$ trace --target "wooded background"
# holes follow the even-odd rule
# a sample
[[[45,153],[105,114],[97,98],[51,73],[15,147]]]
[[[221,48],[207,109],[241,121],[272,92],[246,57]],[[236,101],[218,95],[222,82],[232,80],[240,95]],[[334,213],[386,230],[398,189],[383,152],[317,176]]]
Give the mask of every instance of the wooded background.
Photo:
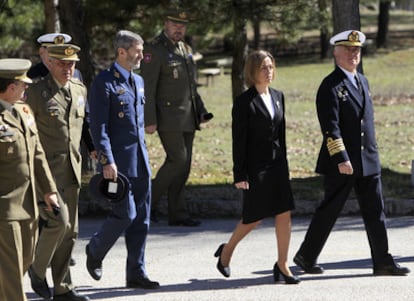
[[[232,69],[232,88],[233,96],[240,94],[245,89],[242,72],[244,59],[250,49],[265,48],[269,43],[273,45],[272,49],[287,49],[299,41],[304,33],[314,30],[319,36],[318,50],[322,59],[327,57],[329,49],[328,39],[334,33],[348,29],[360,29],[360,6],[378,12],[378,18],[375,41],[376,48],[387,47],[389,19],[389,11],[394,8],[410,10],[414,9],[414,1],[404,0],[389,1],[349,0],[186,0],[181,1],[125,0],[112,1],[92,0],[0,0],[0,57],[25,57],[37,61],[37,46],[35,41],[40,34],[51,32],[65,32],[73,37],[73,43],[81,46],[80,61],[77,67],[81,70],[86,86],[90,84],[97,72],[106,66],[113,57],[112,40],[116,31],[123,29],[134,31],[142,35],[145,40],[150,40],[162,30],[164,13],[172,7],[181,7],[188,11],[191,17],[188,32],[195,48],[205,55],[215,52],[220,52],[233,58]],[[253,33],[249,39],[248,29]],[[273,35],[264,35],[270,30]],[[268,40],[263,45],[263,36]]]

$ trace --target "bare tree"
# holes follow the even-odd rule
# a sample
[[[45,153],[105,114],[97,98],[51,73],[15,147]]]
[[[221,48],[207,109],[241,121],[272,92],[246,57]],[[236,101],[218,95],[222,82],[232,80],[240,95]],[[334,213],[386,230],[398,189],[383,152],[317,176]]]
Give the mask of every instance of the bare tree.
[[[389,14],[390,7],[391,5],[391,1],[385,0],[387,1],[380,1],[378,20],[378,31],[377,35],[376,44],[377,48],[381,48],[382,47],[387,48],[388,36]]]
[[[332,4],[333,6],[332,10],[333,16],[333,26],[335,34],[346,30],[360,30],[361,24],[360,26],[360,21],[359,0],[349,0],[345,1],[341,0],[332,0]],[[359,72],[363,73],[362,56],[361,61],[358,67]]]
[[[329,36],[328,22],[329,18],[328,15],[329,7],[328,0],[318,0],[319,13],[320,35],[320,43],[321,51],[320,55],[321,59],[324,59],[328,57],[329,44],[329,40],[328,36]]]
[[[57,8],[59,1],[60,0],[45,0],[44,3],[45,24],[45,32],[50,33],[56,32],[60,32],[60,24],[58,12]]]
[[[338,33],[342,31],[351,29],[360,30],[360,23],[359,0],[332,0],[332,4],[333,8],[332,10],[333,18],[333,28],[334,34]]]
[[[63,31],[71,35],[73,39],[73,42],[81,47],[80,56],[79,68],[82,74],[84,83],[88,88],[94,77],[94,68],[92,58],[90,52],[90,44],[88,35],[84,25],[83,2],[82,0],[66,0],[59,2],[58,9],[60,19],[60,23]]]
[[[245,89],[244,77],[243,73],[244,63],[248,50],[246,27],[247,19],[242,15],[244,14],[242,10],[237,10],[236,8],[235,15],[233,21],[233,37],[234,47],[233,52],[232,75],[232,93],[233,97],[234,97],[242,93]]]

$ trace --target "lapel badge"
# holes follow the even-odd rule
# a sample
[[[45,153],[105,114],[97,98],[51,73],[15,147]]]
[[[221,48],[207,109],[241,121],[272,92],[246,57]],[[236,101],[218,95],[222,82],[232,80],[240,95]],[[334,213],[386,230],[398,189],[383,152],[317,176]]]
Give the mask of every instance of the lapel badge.
[[[337,93],[338,98],[342,101],[346,101],[347,100],[348,92],[348,91],[341,86],[338,90]]]
[[[114,77],[116,78],[120,78],[120,73],[116,71],[114,71]]]
[[[124,88],[120,88],[117,93],[119,94],[117,95],[123,95],[125,93],[125,89]]]

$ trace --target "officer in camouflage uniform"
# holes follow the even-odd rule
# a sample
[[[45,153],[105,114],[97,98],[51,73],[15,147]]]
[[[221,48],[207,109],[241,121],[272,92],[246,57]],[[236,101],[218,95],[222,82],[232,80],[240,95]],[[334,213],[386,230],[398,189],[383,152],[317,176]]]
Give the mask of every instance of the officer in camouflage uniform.
[[[167,191],[168,203],[168,221],[171,226],[198,226],[200,222],[190,218],[184,196],[184,188],[190,172],[193,142],[195,131],[200,129],[200,123],[207,121],[212,118],[212,114],[208,113],[196,89],[195,70],[195,64],[191,47],[183,41],[188,20],[186,12],[176,10],[167,14],[164,31],[150,43],[144,47],[144,58],[140,73],[144,77],[146,102],[145,107],[145,118],[146,132],[151,134],[157,131],[167,156],[165,161],[153,180],[152,189],[152,204],[154,213],[158,202],[163,194]],[[152,220],[156,221],[155,215]]]
[[[45,153],[57,185],[61,211],[59,215],[55,215],[48,212],[41,212],[41,216],[47,223],[40,234],[34,261],[29,270],[32,288],[38,294],[44,298],[50,298],[51,293],[46,281],[46,269],[50,264],[54,283],[54,300],[89,300],[89,298],[78,294],[74,289],[70,275],[69,264],[73,247],[78,234],[78,199],[81,183],[81,163],[80,144],[82,128],[84,122],[87,93],[85,86],[77,79],[73,77],[75,64],[79,59],[77,53],[80,49],[78,46],[69,44],[56,44],[48,47],[50,72],[46,77],[30,87],[27,101],[33,109],[38,127],[41,142],[45,149]]]

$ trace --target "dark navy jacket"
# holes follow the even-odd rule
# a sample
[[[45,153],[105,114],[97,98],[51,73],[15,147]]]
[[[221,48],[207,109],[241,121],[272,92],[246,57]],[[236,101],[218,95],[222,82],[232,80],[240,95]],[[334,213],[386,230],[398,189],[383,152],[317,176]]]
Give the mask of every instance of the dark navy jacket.
[[[103,165],[114,163],[117,165],[118,170],[128,177],[139,177],[138,171],[140,162],[145,162],[148,174],[151,175],[147,152],[144,139],[144,106],[145,100],[143,79],[138,75],[133,73],[136,89],[135,93],[128,83],[128,82],[116,68],[113,64],[109,69],[101,71],[92,84],[89,96],[90,100],[90,128],[93,139],[98,155],[99,164]],[[143,160],[139,160],[139,156],[143,156]],[[136,92],[137,98],[133,97]]]
[[[362,95],[339,67],[336,67],[334,71],[323,80],[317,92],[316,104],[319,122],[323,136],[323,140],[318,159],[316,168],[316,172],[323,174],[338,174],[338,164],[345,161],[349,160],[353,167],[355,176],[365,176],[379,174],[381,169],[376,140],[375,135],[373,106],[367,79],[362,74],[358,73],[363,90]]]

